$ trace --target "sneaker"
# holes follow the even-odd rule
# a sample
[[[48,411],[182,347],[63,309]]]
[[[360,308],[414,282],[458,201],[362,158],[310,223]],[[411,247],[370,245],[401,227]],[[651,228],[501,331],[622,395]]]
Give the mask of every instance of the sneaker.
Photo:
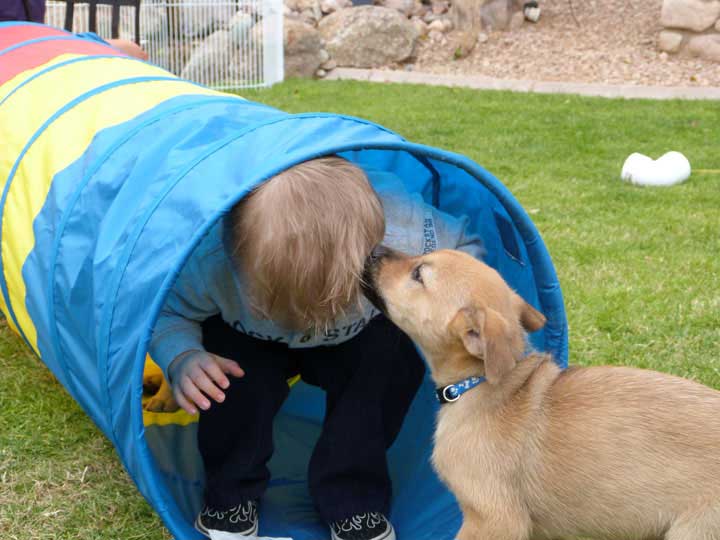
[[[257,501],[250,500],[224,511],[218,511],[205,506],[195,521],[195,528],[207,537],[212,539],[211,531],[216,531],[226,533],[222,535],[225,538],[249,536],[256,536],[258,529],[258,520]]]
[[[393,527],[382,513],[373,512],[369,513],[357,514],[350,518],[333,522],[330,524],[331,532],[331,540],[396,540],[396,538]]]

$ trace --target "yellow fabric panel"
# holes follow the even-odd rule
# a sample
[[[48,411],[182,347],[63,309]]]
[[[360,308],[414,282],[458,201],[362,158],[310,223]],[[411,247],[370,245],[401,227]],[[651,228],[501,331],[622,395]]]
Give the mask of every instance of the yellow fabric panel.
[[[28,79],[37,73],[50,66],[82,56],[78,54],[65,54],[54,58],[45,64],[35,68],[27,70],[13,78],[0,85],[0,103],[14,90]],[[3,152],[0,152],[0,163],[5,162],[0,167],[0,194],[1,192],[13,163],[7,166],[7,162],[13,159],[17,156],[10,152],[9,145],[3,148]],[[0,310],[5,316],[6,321],[9,328],[19,335],[19,332],[10,315],[5,302],[4,295],[0,294]],[[4,143],[10,142],[3,140]]]
[[[48,67],[74,58],[78,58],[85,55],[75,54],[65,54],[56,57],[41,66],[24,71],[13,78],[0,85],[0,102],[17,87],[32,76]],[[101,58],[96,61],[102,60]]]
[[[13,78],[0,85],[0,103],[14,90],[32,76],[50,66],[66,61],[83,56],[78,54],[65,54],[54,58],[45,64],[35,68],[27,70]],[[19,152],[16,146],[10,146],[10,141],[2,131],[2,125],[0,125],[0,138],[3,142],[3,152],[0,152],[0,193],[1,193],[10,170]],[[0,309],[5,315],[8,325],[14,332],[19,333],[10,315],[5,302],[4,296],[0,293]],[[103,59],[91,60],[91,63],[102,61]],[[13,127],[13,131],[19,126],[6,126],[7,127]],[[11,107],[13,103],[8,103],[6,107]],[[16,108],[17,111],[21,110]]]
[[[0,108],[0,138],[4,147],[0,155],[0,192],[3,188],[9,173],[21,151],[31,137],[49,117],[74,98],[99,86],[124,78],[140,76],[169,76],[167,72],[159,68],[121,57],[74,63],[50,72],[30,82],[11,96]],[[81,124],[77,129],[91,133],[90,127]],[[56,141],[56,144],[68,142],[69,136]],[[114,103],[112,108],[119,108],[119,103]],[[167,97],[173,96],[172,90]],[[6,89],[7,84],[1,88]]]
[[[182,426],[186,426],[199,420],[199,414],[190,415],[181,408],[174,412],[157,412],[149,411],[144,409],[145,403],[149,398],[149,396],[143,396],[143,423],[145,426],[152,425],[161,425],[159,426],[174,424]],[[152,359],[148,354],[144,368],[143,380],[149,377],[163,377],[163,373],[161,369]],[[288,385],[291,387],[301,380],[300,374],[288,379]]]
[[[143,426],[157,425],[161,426],[173,424],[183,426],[198,422],[199,418],[199,414],[191,415],[182,409],[179,409],[174,412],[154,412],[143,409]]]
[[[98,94],[80,103],[55,120],[30,147],[19,167],[15,178],[10,187],[2,218],[3,227],[2,252],[4,274],[9,291],[9,299],[18,321],[30,344],[37,351],[37,333],[25,307],[26,288],[21,275],[22,266],[34,244],[33,222],[43,205],[54,175],[68,166],[83,154],[96,133],[102,129],[125,122],[173,97],[181,95],[219,95],[219,93],[187,83],[168,81],[151,81],[116,87]],[[127,77],[166,74],[163,70],[133,62],[118,62],[113,59],[109,63],[93,62],[92,74],[82,62],[58,70],[32,82],[11,97],[12,107],[3,106],[0,110],[0,140],[13,145],[12,151],[3,153],[17,156],[30,137],[51,115],[77,95],[103,84]],[[4,161],[0,166],[0,174],[3,184],[12,165]],[[48,97],[39,101],[38,96]]]
[[[143,375],[144,378],[149,377],[162,377],[163,375],[162,369],[155,363],[149,354],[146,357]]]

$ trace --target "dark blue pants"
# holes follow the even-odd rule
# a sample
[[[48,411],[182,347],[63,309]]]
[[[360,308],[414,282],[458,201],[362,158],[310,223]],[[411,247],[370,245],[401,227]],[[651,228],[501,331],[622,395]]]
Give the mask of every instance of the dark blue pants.
[[[272,421],[289,393],[287,379],[298,372],[305,382],[322,388],[326,393],[326,414],[322,431],[309,463],[308,478],[311,495],[322,519],[328,522],[346,518],[358,513],[376,511],[388,514],[392,489],[385,452],[396,438],[408,409],[424,376],[424,365],[410,339],[385,317],[379,316],[372,320],[362,332],[349,341],[334,346],[292,350],[283,344],[256,339],[236,331],[216,316],[203,324],[204,346],[208,351],[237,361],[246,372],[243,378],[233,379],[222,404],[213,403],[210,409],[201,413],[198,434],[199,446],[206,472],[205,504],[217,509],[227,509],[247,499],[261,497],[271,477],[267,465],[273,452]]]

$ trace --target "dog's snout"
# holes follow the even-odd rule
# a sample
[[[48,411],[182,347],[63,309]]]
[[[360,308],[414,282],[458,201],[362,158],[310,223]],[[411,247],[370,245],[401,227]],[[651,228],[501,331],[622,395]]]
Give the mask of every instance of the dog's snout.
[[[377,263],[384,259],[398,258],[399,254],[400,253],[384,245],[380,244],[375,247],[371,252],[368,258],[368,263]]]
[[[382,245],[377,245],[371,252],[366,259],[363,273],[361,281],[361,289],[366,298],[378,309],[382,312],[386,312],[386,307],[381,295],[376,287],[375,276],[381,261],[392,254],[392,250]]]
[[[364,271],[366,276],[374,272],[382,260],[390,257],[393,252],[391,249],[383,245],[380,244],[375,247],[372,250],[365,260]]]
[[[369,258],[371,262],[376,262],[381,259],[385,257],[390,253],[390,249],[383,245],[377,245],[371,252]]]

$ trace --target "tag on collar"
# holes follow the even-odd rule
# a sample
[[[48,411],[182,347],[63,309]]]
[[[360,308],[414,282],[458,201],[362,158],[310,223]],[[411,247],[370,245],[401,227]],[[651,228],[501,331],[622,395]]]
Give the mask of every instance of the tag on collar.
[[[482,376],[480,377],[470,377],[461,381],[436,389],[436,397],[441,404],[451,403],[457,401],[463,394],[486,381],[486,377]]]

